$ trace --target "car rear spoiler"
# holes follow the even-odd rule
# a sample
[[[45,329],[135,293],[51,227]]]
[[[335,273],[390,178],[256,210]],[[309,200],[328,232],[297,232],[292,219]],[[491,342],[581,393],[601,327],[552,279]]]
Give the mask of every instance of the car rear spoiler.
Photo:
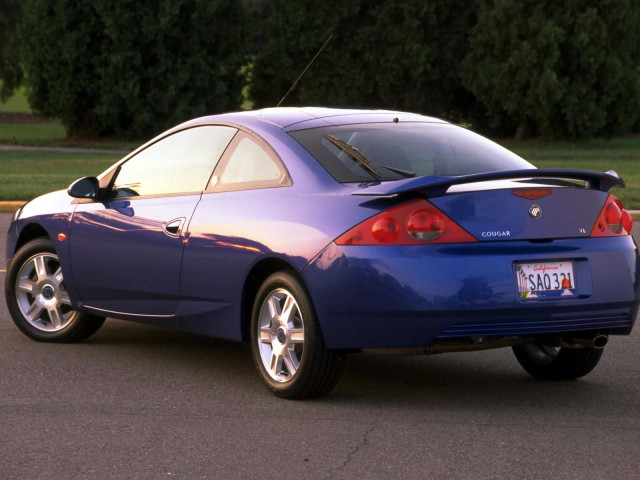
[[[525,180],[544,179],[576,180],[586,182],[586,188],[608,192],[613,186],[625,187],[625,183],[619,175],[614,171],[603,172],[591,170],[565,168],[567,169],[531,169],[490,172],[459,176],[425,176],[381,183],[366,183],[360,184],[358,190],[351,195],[390,197],[413,191],[419,191],[429,196],[444,195],[450,187],[457,185],[498,180],[510,180],[521,179]]]

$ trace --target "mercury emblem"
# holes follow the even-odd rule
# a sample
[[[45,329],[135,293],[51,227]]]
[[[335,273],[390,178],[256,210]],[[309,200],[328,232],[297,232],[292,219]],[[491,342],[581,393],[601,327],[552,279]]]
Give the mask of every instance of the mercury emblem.
[[[542,213],[540,206],[536,204],[532,204],[529,208],[528,212],[529,212],[530,217],[536,219],[540,217]]]

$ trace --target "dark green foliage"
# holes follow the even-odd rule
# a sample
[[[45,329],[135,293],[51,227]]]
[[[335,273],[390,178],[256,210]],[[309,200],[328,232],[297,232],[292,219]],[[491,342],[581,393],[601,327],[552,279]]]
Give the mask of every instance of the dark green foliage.
[[[478,23],[471,32],[468,54],[464,60],[462,73],[465,85],[487,109],[493,126],[518,130],[521,135],[528,132],[571,138],[610,135],[628,131],[640,115],[640,31],[640,4],[633,0],[524,0],[516,2],[508,0],[484,0],[480,2]]]
[[[333,34],[332,40],[284,103],[284,105],[309,104],[364,106],[405,109],[456,118],[466,109],[469,96],[462,91],[458,73],[459,62],[465,52],[466,32],[473,23],[473,11],[470,0],[407,0],[400,2],[389,2],[385,0],[355,0],[351,1],[329,0],[322,2],[310,0],[274,0],[267,28],[267,42],[255,61],[251,87],[251,96],[257,106],[275,106],[327,38]]]
[[[16,31],[17,25],[22,12],[23,0],[2,0],[0,3],[0,79],[1,83],[0,94],[0,101],[6,101],[12,94],[15,88],[21,84],[23,79],[23,71],[20,62],[20,54],[19,43]]]
[[[268,19],[271,13],[272,0],[242,0],[246,21],[250,24],[249,33],[249,46],[248,48],[250,55],[255,55],[261,51],[266,39],[265,27]]]
[[[638,0],[322,0],[3,0],[0,4],[0,96],[7,96],[22,80],[22,70],[17,53],[21,45],[31,105],[37,113],[60,118],[71,135],[145,137],[191,117],[235,109],[240,107],[242,89],[247,86],[255,107],[275,106],[329,36],[331,41],[283,104],[372,107],[409,110],[472,124],[473,128],[494,134],[540,134],[574,139],[640,130],[640,7]]]
[[[28,0],[22,26],[23,56],[28,75],[29,97],[33,108],[44,115],[59,117],[71,135],[113,135],[130,138],[147,136],[195,116],[238,108],[242,86],[239,71],[244,61],[244,30],[246,26],[242,16],[242,6],[234,0],[174,0],[170,1],[132,0]]]

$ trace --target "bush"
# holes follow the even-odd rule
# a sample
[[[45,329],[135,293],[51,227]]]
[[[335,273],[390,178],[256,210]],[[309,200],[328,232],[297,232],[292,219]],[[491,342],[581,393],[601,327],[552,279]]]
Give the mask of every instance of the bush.
[[[18,38],[16,34],[17,25],[22,13],[22,0],[3,0],[0,4],[0,101],[5,102],[13,93],[14,89],[20,85],[23,79],[23,72],[20,60],[20,51]]]
[[[471,31],[468,54],[464,59],[462,73],[464,84],[486,108],[494,127],[517,129],[522,137],[528,132],[568,138],[578,138],[627,132],[639,117],[640,107],[640,33],[638,29],[640,18],[640,4],[632,0],[575,0],[553,1],[525,0],[517,2],[502,0],[484,0],[480,3],[478,24]]]
[[[473,9],[464,7],[470,2],[463,0],[407,0],[400,2],[389,2],[385,0],[357,0],[346,2],[331,0],[320,2],[309,0],[274,0],[267,26],[267,41],[254,63],[251,87],[251,97],[257,106],[275,106],[327,38],[333,34],[332,40],[284,103],[284,105],[312,104],[393,108],[424,112],[458,119],[468,107],[469,95],[464,94],[457,67],[466,47],[466,33],[473,23]]]
[[[116,136],[127,138],[147,137],[191,117],[238,108],[242,89],[240,69],[245,61],[244,37],[245,29],[241,4],[233,0],[180,0],[166,1],[132,0],[27,0],[21,30],[24,62],[31,106],[42,115],[59,117],[71,135]]]

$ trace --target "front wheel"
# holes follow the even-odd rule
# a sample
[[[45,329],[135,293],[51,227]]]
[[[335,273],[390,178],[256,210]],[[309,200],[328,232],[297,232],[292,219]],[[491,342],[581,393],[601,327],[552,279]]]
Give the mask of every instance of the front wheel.
[[[35,340],[45,342],[73,342],[83,340],[96,332],[103,324],[105,319],[76,311],[72,305],[65,287],[62,270],[54,246],[48,238],[38,238],[27,243],[19,249],[8,268],[5,280],[5,294],[9,312],[16,326],[26,335]]]
[[[266,386],[277,396],[284,398],[295,399],[318,397],[329,393],[336,385],[342,372],[346,357],[342,352],[329,350],[325,346],[315,312],[308,293],[297,279],[291,273],[281,272],[269,276],[264,282],[258,292],[253,306],[251,325],[251,343],[254,361]]]
[[[523,345],[514,346],[513,351],[520,365],[533,377],[544,380],[570,380],[579,378],[588,374],[596,367],[604,350],[590,347],[576,348],[570,348],[530,343]]]

